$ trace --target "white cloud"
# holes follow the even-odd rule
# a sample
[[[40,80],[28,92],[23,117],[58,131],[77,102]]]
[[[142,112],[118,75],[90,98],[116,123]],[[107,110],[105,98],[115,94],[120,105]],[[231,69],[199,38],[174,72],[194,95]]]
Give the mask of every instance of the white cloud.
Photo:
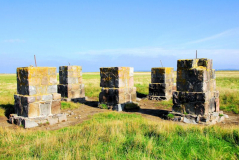
[[[5,40],[2,42],[9,43],[25,43],[25,40],[19,39],[7,39],[9,40]]]
[[[148,56],[167,55],[174,55],[178,54],[172,51],[174,50],[166,50],[162,48],[158,48],[157,47],[153,48],[135,48],[117,49],[111,49],[95,50],[91,50],[87,51],[79,52],[76,54],[85,55],[92,55],[90,56],[103,55],[115,56],[120,55],[127,55],[144,56]]]
[[[196,55],[196,50],[190,49],[173,49],[153,48],[133,48],[131,49],[111,49],[95,50],[91,50],[83,52],[78,52],[77,54],[82,57],[80,58],[86,59],[90,59],[95,57],[106,56],[112,59],[112,58],[116,58],[120,56],[125,56],[125,57],[129,56],[146,57],[152,57],[167,56],[176,57],[180,59],[185,58],[194,58]],[[198,50],[197,50],[199,59],[200,58],[212,58],[216,57],[218,58],[228,56],[236,58],[239,58],[239,49],[200,49]]]
[[[235,35],[239,35],[239,28],[235,28],[233,29],[227,30],[225,31],[211,36],[197,40],[186,43],[187,44],[194,44],[204,42],[211,40],[217,39],[223,37],[234,35],[235,37]]]

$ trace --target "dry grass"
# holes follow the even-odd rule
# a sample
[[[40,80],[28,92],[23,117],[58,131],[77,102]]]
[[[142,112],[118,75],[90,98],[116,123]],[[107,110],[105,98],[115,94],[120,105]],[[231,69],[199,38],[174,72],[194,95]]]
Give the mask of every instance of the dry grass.
[[[143,118],[139,115],[131,114],[125,114],[112,112],[110,113],[104,113],[96,115],[91,119],[79,125],[65,128],[55,131],[37,131],[25,130],[20,128],[16,130],[12,130],[0,127],[0,159],[6,159],[10,158],[13,159],[238,159],[238,143],[239,133],[237,128],[229,128],[209,127],[189,125],[180,126],[175,123],[163,121],[161,122],[154,122]]]

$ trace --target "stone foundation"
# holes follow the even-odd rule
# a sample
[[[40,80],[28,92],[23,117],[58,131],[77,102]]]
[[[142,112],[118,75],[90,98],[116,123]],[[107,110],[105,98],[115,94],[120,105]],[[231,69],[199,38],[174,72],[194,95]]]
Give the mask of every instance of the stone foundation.
[[[99,95],[99,108],[103,103],[111,108],[119,111],[124,110],[124,107],[118,107],[120,106],[124,106],[123,104],[129,103],[136,102],[136,87],[134,87],[133,71],[133,67],[112,67],[108,68],[100,68],[100,74],[101,78],[100,85],[102,87],[101,91]]]
[[[178,60],[177,67],[177,90],[173,94],[173,105],[172,109],[174,113],[175,112],[186,115],[188,114],[193,116],[197,116],[206,117],[207,121],[211,121],[211,117],[215,117],[217,114],[219,118],[219,91],[216,90],[215,70],[212,67],[212,60],[203,58],[201,59],[194,59]]]
[[[152,68],[151,71],[151,82],[149,85],[149,92],[148,99],[151,100],[168,100],[172,98],[172,94],[174,81],[174,77],[173,68],[167,67],[160,67],[158,68]]]
[[[81,99],[81,100],[85,99],[85,87],[83,83],[82,82],[82,70],[81,66],[60,66],[59,69],[59,79],[60,83],[58,86],[58,93],[60,93],[62,97],[62,100],[67,101],[73,101]]]
[[[17,68],[17,94],[14,95],[14,100],[15,115],[10,117],[9,120],[11,122],[19,125],[32,126],[36,126],[34,119],[41,118],[46,118],[53,117],[61,113],[61,95],[57,93],[57,75],[55,67],[23,67],[21,68]],[[26,127],[24,128],[30,128]]]
[[[15,101],[14,105],[15,111],[18,116],[28,117],[28,118],[48,116],[54,114],[58,114],[62,111],[60,109],[62,104],[60,103],[61,95],[57,93],[57,76],[55,67],[24,67],[22,68],[17,68],[17,94],[13,96]]]

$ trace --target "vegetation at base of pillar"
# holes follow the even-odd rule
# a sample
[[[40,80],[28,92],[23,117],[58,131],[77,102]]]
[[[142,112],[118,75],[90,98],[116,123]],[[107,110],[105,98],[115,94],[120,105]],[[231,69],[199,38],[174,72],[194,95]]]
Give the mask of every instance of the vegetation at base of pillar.
[[[109,109],[108,108],[107,104],[100,104],[99,108],[105,109]]]
[[[125,105],[125,110],[127,111],[140,109],[141,108],[137,105],[139,104],[133,103],[128,103],[126,104]]]
[[[239,132],[238,128],[205,127],[206,126],[185,125],[181,126],[170,121],[155,122],[144,118],[140,115],[114,112],[107,113],[101,113],[94,116],[90,119],[78,125],[64,128],[52,131],[42,131],[26,130],[20,127],[15,130],[0,127],[0,142],[1,146],[0,155],[0,159],[146,159],[232,159],[239,159],[239,145],[238,147]]]

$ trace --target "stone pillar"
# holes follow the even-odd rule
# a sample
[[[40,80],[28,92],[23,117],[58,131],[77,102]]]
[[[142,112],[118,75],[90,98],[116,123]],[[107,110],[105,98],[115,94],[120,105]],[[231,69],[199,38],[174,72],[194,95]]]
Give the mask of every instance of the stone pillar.
[[[82,102],[85,100],[85,88],[83,83],[82,82],[82,67],[80,66],[60,66],[59,69],[59,80],[60,84],[58,86],[58,93],[60,93],[63,99],[63,100],[67,101]]]
[[[174,72],[173,68],[169,67],[160,67],[158,68],[152,68],[151,71],[151,82],[149,85],[149,94],[148,96],[149,100],[168,100],[172,98],[172,93],[174,81]]]
[[[129,103],[136,102],[136,87],[134,87],[133,68],[134,67],[110,67],[108,68],[100,68],[100,74],[101,78],[100,83],[100,87],[102,87],[101,91],[99,95],[99,106],[104,105],[105,105],[109,108],[111,108],[118,111],[124,110],[125,103]]]
[[[185,114],[198,115],[208,115],[214,112],[219,112],[219,93],[216,89],[215,71],[212,67],[212,60],[210,59],[200,58],[202,59],[192,59],[178,60],[177,65],[177,91],[173,95],[173,111]]]
[[[21,68],[17,68],[17,93],[14,97],[15,101],[14,105],[15,111],[17,115],[30,118],[39,117],[43,117],[48,116],[53,114],[57,114],[61,112],[61,95],[57,93],[57,75],[55,67],[23,67]]]

